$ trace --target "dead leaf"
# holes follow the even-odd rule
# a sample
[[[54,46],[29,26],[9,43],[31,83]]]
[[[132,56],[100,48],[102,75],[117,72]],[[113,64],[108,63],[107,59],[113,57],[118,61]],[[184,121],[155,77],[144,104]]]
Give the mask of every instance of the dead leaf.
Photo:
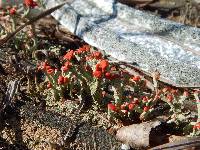
[[[152,129],[160,125],[161,123],[161,121],[155,120],[156,121],[152,121],[144,122],[139,124],[135,124],[128,126],[123,127],[118,130],[116,136],[117,139],[123,143],[129,145],[133,148],[138,147],[148,147],[150,143],[149,137],[150,139],[150,133]]]

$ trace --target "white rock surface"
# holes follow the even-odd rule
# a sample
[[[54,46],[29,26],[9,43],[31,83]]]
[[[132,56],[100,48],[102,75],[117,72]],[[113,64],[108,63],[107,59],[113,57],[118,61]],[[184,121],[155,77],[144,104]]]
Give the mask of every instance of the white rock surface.
[[[125,5],[118,3],[114,0],[74,0],[70,5],[66,5],[60,9],[53,13],[53,15],[59,22],[73,33],[84,39],[86,42],[103,50],[110,55],[118,60],[136,64],[140,69],[149,73],[150,74],[156,70],[158,70],[161,74],[161,80],[176,86],[183,86],[200,87],[200,31],[199,29],[187,26],[167,20],[158,17],[129,7]],[[50,8],[60,3],[64,0],[46,0],[46,6]]]

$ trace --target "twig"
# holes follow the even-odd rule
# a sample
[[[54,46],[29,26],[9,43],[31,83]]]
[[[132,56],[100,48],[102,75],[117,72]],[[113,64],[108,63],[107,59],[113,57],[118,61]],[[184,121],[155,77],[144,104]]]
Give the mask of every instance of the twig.
[[[193,137],[195,138],[190,138],[180,141],[178,141],[170,143],[165,144],[149,149],[150,150],[162,150],[160,149],[164,150],[162,149],[166,150],[170,150],[181,149],[190,148],[196,146],[200,146],[200,137]]]
[[[4,105],[2,110],[0,110],[1,111],[3,111],[6,107],[7,106],[11,103],[13,97],[16,93],[18,90],[20,81],[16,80],[14,81],[10,81],[8,84],[8,88],[7,89],[5,98],[3,100],[3,105]]]
[[[16,31],[9,34],[4,39],[0,40],[0,45],[2,45],[9,41],[11,39],[20,31],[25,27],[28,25],[32,24],[38,20],[50,14],[63,6],[68,3],[70,2],[67,2],[69,1],[65,2],[61,4],[59,4],[59,5],[49,9],[43,12],[37,16],[32,18],[33,19],[29,19],[31,20],[27,22],[23,25],[22,25],[16,29]]]

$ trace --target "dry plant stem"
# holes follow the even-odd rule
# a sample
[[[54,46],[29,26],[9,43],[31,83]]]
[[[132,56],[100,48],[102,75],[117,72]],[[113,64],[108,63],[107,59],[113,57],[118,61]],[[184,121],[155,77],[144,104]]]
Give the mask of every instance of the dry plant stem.
[[[24,18],[30,14],[30,8],[29,6],[23,15],[22,14],[22,19],[26,19]]]
[[[183,22],[181,23],[186,24],[187,17],[186,19],[186,17],[188,13],[190,5],[190,3],[187,3],[186,8],[186,10],[184,14],[183,21]]]
[[[11,30],[13,32],[15,32],[16,28],[16,20],[15,16],[11,16],[11,22],[12,20],[11,27],[12,25]]]
[[[59,4],[59,5],[49,9],[43,12],[37,16],[31,19],[23,25],[22,25],[15,30],[16,31],[9,34],[8,35],[8,36],[1,40],[0,41],[0,45],[2,45],[6,43],[7,42],[12,38],[20,31],[25,27],[28,25],[32,24],[38,20],[50,14],[56,10],[60,8],[66,4],[70,2],[67,2],[69,1],[65,2],[61,4]]]
[[[198,113],[198,117],[197,122],[200,122],[200,104],[199,93],[197,92],[195,92],[194,95],[196,101]]]
[[[41,89],[38,83],[38,78],[35,74],[34,78],[34,82],[36,86],[36,90],[39,91],[41,91]]]
[[[30,79],[29,77],[27,82],[28,86],[28,91],[30,94],[31,90],[31,84]]]
[[[153,83],[156,94],[157,96],[158,93],[158,89],[159,91],[158,87],[159,89],[158,81],[160,77],[160,73],[157,71],[155,71],[152,75],[153,79]]]
[[[36,35],[35,28],[35,24],[34,23],[30,25],[31,27],[31,32],[33,35],[32,34],[33,45],[30,49],[31,52],[35,51],[37,49],[38,45],[37,36]],[[32,54],[33,56],[33,53]]]
[[[198,23],[200,19],[199,15],[195,20],[195,27],[198,27]]]

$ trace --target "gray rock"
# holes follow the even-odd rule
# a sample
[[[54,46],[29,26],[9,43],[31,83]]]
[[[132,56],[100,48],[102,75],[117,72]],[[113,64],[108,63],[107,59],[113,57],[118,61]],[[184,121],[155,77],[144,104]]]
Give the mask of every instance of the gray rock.
[[[166,20],[150,14],[129,7],[120,3],[118,3],[114,0],[74,0],[70,5],[66,5],[52,14],[63,26],[67,28],[73,33],[77,35],[93,46],[103,50],[108,54],[117,59],[124,62],[137,64],[137,67],[150,74],[156,70],[161,73],[161,78],[160,80],[176,86],[200,87],[200,30],[192,27]],[[62,2],[64,0],[46,0],[45,3],[49,8]]]

